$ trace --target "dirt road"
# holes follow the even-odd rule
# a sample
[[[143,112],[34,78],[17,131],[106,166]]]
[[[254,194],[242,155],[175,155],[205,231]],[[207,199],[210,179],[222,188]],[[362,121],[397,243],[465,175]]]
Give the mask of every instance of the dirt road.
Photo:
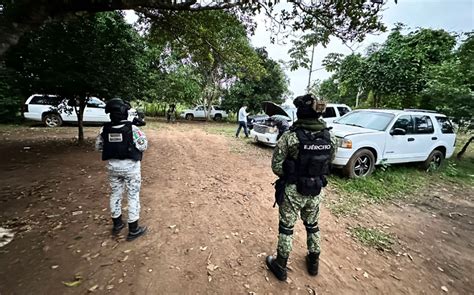
[[[87,128],[88,144],[85,148],[70,144],[75,128],[60,128],[53,132],[41,128],[1,131],[0,196],[0,226],[11,228],[16,232],[13,242],[0,249],[0,294],[83,294],[89,292],[123,294],[227,294],[235,293],[278,294],[444,294],[472,294],[474,269],[473,200],[474,190],[470,187],[451,190],[433,185],[417,204],[401,204],[369,207],[355,218],[337,218],[323,208],[320,224],[323,238],[322,261],[318,278],[309,277],[305,270],[305,231],[301,223],[297,225],[293,252],[290,258],[289,282],[278,282],[266,268],[264,258],[275,251],[278,227],[277,209],[273,207],[273,177],[270,167],[271,151],[236,139],[208,132],[204,124],[167,125],[161,124],[156,128],[146,128],[151,143],[142,163],[142,222],[150,227],[146,237],[127,243],[123,237],[111,239],[106,174],[99,155],[93,151],[92,138],[99,128]],[[358,224],[383,226],[400,240],[395,252],[383,252],[361,246],[349,236],[348,227]],[[76,276],[77,286],[68,288],[62,283],[74,281]]]

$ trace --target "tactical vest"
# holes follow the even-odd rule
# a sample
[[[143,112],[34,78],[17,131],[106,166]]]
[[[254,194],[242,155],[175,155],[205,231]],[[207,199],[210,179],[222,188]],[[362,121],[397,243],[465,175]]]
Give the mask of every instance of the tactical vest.
[[[105,123],[103,129],[102,135],[103,139],[103,145],[102,160],[117,159],[123,160],[124,159],[129,159],[137,161],[141,161],[142,157],[142,152],[137,149],[134,143],[133,136],[132,122],[126,121],[128,122],[120,122],[119,125],[124,125],[120,128],[113,128],[114,125],[111,123]]]
[[[298,128],[294,130],[299,141],[299,150],[297,159],[294,162],[294,167],[289,175],[290,183],[295,183],[297,187],[297,191],[303,195],[312,196],[319,195],[321,189],[324,185],[324,176],[330,173],[331,152],[332,148],[329,130],[325,129],[317,133],[314,133]]]

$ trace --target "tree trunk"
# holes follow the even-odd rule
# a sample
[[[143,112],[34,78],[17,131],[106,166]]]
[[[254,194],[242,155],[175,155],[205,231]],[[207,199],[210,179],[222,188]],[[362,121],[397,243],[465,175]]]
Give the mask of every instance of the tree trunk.
[[[88,97],[86,98],[79,98],[79,108],[78,110],[76,105],[74,108],[77,116],[78,122],[78,144],[82,144],[84,143],[84,139],[83,120],[83,116]]]
[[[474,140],[474,136],[471,136],[471,137],[466,143],[463,147],[460,152],[458,152],[457,156],[456,156],[458,160],[460,160],[462,156],[463,156],[471,142]]]

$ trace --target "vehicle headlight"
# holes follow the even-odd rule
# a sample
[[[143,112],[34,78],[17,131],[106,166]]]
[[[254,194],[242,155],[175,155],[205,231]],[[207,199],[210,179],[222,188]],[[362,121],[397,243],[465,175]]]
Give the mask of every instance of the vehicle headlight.
[[[352,147],[352,141],[348,139],[343,138],[339,138],[338,141],[338,146],[342,148],[344,148],[351,149]]]

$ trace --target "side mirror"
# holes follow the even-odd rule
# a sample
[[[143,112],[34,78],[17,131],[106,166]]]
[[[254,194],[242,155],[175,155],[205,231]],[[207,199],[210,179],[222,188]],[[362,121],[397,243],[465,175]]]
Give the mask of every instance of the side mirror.
[[[394,128],[396,129],[392,129],[390,132],[391,135],[406,135],[406,130],[401,128]]]

